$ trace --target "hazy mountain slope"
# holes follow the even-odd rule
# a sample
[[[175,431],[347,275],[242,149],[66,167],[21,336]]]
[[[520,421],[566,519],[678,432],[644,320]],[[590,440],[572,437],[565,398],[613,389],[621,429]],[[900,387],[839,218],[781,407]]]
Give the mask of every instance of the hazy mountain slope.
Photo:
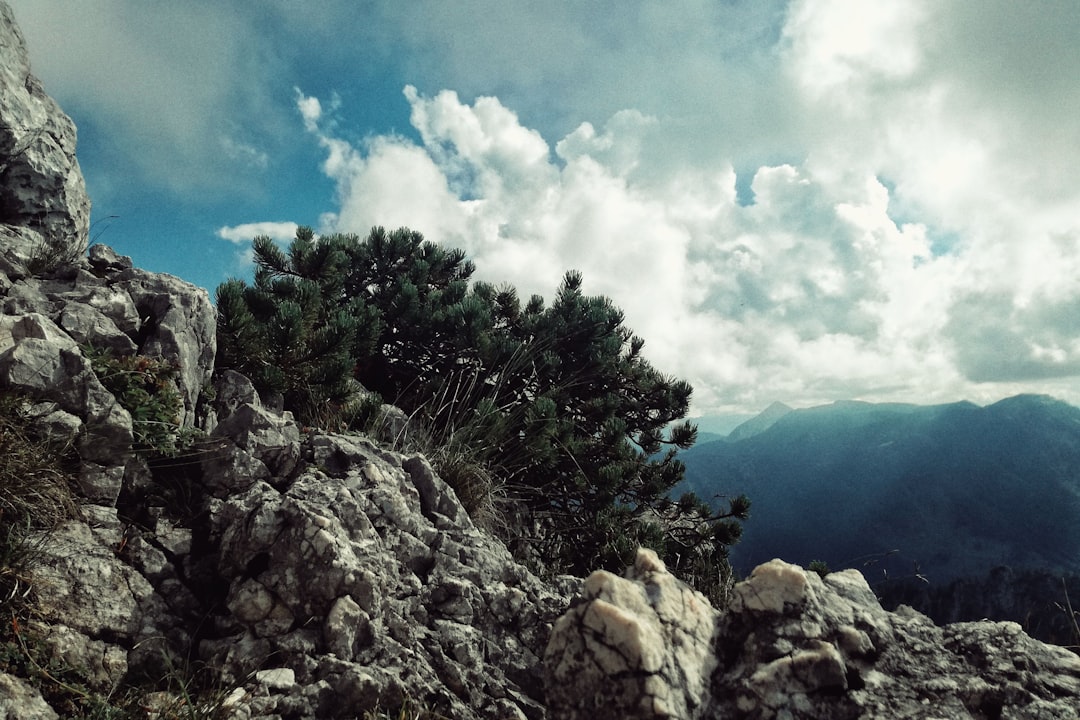
[[[1047,397],[1023,395],[983,408],[967,403],[934,406],[846,403],[789,412],[764,431],[741,440],[704,443],[683,453],[688,487],[704,498],[745,493],[753,500],[752,518],[746,523],[743,541],[732,550],[733,561],[744,571],[775,556],[803,564],[819,558],[833,567],[863,566],[869,576],[886,571],[893,575],[917,572],[940,579],[983,573],[996,565],[1071,570],[1080,569],[1080,409]]]
[[[762,413],[736,427],[726,438],[730,441],[742,440],[765,431],[783,417],[793,411],[792,407],[780,402],[773,402]]]

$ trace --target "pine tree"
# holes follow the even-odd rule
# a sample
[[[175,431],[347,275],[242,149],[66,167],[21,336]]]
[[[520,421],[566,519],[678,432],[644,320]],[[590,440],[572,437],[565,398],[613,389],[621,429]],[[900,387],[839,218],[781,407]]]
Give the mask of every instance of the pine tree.
[[[461,250],[444,248],[405,228],[390,232],[375,227],[364,240],[355,235],[316,236],[303,227],[285,251],[263,236],[254,240],[255,278],[252,287],[234,279],[219,287],[219,367],[233,367],[248,375],[262,392],[281,393],[287,406],[308,421],[325,417],[326,409],[344,406],[361,386],[396,404],[428,430],[437,444],[468,448],[471,462],[484,464],[501,478],[515,510],[527,513],[537,530],[528,539],[555,569],[582,572],[601,566],[619,570],[640,544],[656,548],[674,570],[715,589],[728,567],[725,548],[737,539],[750,502],[737,497],[723,513],[713,513],[695,498],[671,499],[667,495],[685,474],[676,452],[694,443],[697,429],[686,421],[692,390],[687,382],[663,375],[642,356],[644,342],[625,326],[623,313],[606,297],[585,295],[582,274],[568,271],[550,306],[536,295],[523,305],[512,287],[470,282],[474,267]]]

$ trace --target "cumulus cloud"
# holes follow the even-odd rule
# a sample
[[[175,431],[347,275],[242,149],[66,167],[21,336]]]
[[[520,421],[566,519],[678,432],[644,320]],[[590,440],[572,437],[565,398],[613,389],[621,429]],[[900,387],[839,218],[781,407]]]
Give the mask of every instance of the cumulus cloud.
[[[297,223],[287,221],[281,222],[267,222],[263,221],[219,228],[215,234],[220,238],[238,244],[248,244],[257,236],[266,236],[281,242],[288,242],[294,238],[298,227]]]
[[[467,105],[452,91],[426,97],[411,87],[404,90],[421,143],[381,136],[356,147],[325,133],[318,135],[328,155],[323,168],[339,187],[340,210],[327,230],[361,231],[375,224],[408,224],[436,241],[466,248],[484,279],[511,282],[523,292],[551,295],[567,268],[584,271],[587,291],[610,296],[625,310],[629,324],[647,340],[646,352],[660,368],[692,380],[701,409],[760,404],[774,397],[802,397],[824,402],[837,396],[888,394],[923,372],[938,377],[941,392],[958,377],[935,337],[944,325],[952,258],[934,258],[924,225],[897,222],[889,215],[889,189],[871,175],[856,186],[789,165],[759,167],[752,182],[753,204],[739,202],[733,167],[665,172],[663,184],[644,166],[650,154],[637,150],[662,121],[633,111],[616,114],[601,130],[582,124],[553,148],[494,97],[482,97]]]
[[[321,152],[322,170],[337,192],[319,230],[364,232],[373,225],[414,227],[433,240],[466,248],[484,278],[550,296],[567,268],[583,270],[587,291],[609,295],[622,307],[658,367],[692,381],[698,411],[759,409],[776,399],[799,405],[845,398],[916,401],[991,400],[1015,391],[1046,391],[1080,403],[1080,213],[1080,188],[1072,179],[1080,160],[1080,51],[1075,41],[1080,5],[1070,2],[883,0],[773,0],[751,3],[693,2],[678,9],[658,0],[633,0],[618,14],[592,3],[558,3],[542,8],[483,0],[354,3],[330,0],[316,8],[275,0],[265,6],[340,69],[368,67],[370,57],[389,59],[403,89],[410,126],[364,134],[338,117],[346,104],[326,85],[294,91],[292,112]],[[261,118],[274,66],[251,17],[210,2],[149,12],[130,0],[109,0],[91,10],[51,0],[24,29],[40,44],[64,34],[48,18],[75,17],[85,30],[43,61],[71,65],[60,94],[96,108],[138,147],[143,168],[167,168],[177,186],[220,170],[223,162],[273,165],[261,125],[236,122],[240,114]],[[116,57],[107,74],[91,61],[104,47]],[[355,43],[337,42],[341,27],[356,27]]]

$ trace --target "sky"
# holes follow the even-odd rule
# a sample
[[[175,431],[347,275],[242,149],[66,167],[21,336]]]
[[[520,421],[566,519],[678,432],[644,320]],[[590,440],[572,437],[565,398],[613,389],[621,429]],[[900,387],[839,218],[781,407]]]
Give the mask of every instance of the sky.
[[[93,204],[91,240],[110,245],[146,269],[173,274],[212,291],[228,277],[251,278],[250,239],[262,233],[287,242],[299,224],[327,233],[409,226],[433,241],[468,251],[480,278],[551,298],[566,270],[581,270],[586,293],[612,297],[655,366],[694,385],[693,415],[752,415],[777,400],[799,408],[841,400],[987,403],[1021,392],[1047,393],[1080,405],[1080,33],[1080,4],[1071,0],[874,0],[644,0],[543,2],[494,0],[250,0],[149,3],[142,0],[9,0],[29,47],[32,70],[79,127],[78,154]]]

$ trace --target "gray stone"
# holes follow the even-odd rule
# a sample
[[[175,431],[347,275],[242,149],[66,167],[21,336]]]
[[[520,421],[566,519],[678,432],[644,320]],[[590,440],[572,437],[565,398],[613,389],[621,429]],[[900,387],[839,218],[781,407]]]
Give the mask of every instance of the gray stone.
[[[132,268],[133,264],[131,257],[120,255],[107,245],[97,243],[89,247],[88,261],[94,271],[100,274],[106,274]]]
[[[45,701],[40,692],[26,681],[20,678],[4,672],[0,672],[0,720],[59,720],[59,716]]]
[[[41,616],[92,637],[128,638],[133,646],[138,640],[162,633],[159,622],[168,616],[164,603],[145,578],[118,558],[119,542],[113,547],[102,544],[86,524],[78,521],[69,521],[53,529],[38,549],[39,558],[33,577],[35,588],[42,599]]]
[[[300,442],[300,428],[293,420],[291,413],[278,414],[255,404],[248,403],[239,406],[229,415],[221,420],[213,432],[213,437],[229,438],[242,450],[261,462],[273,477],[288,477],[295,469],[299,460]],[[208,474],[215,474],[214,459],[210,458],[207,470]]]
[[[896,718],[969,717],[1064,718],[1080,715],[1080,658],[1068,651],[1032,640],[1015,623],[964,623],[941,628],[908,608],[891,614],[882,609],[862,576],[853,570],[830,574],[824,579],[776,559],[757,568],[748,580],[735,585],[730,607],[721,613],[704,607],[646,554],[641,554],[626,579],[595,572],[585,583],[584,596],[556,625],[546,652],[549,709],[553,718],[665,717],[670,718]],[[681,667],[670,672],[672,661]]]
[[[364,634],[369,626],[369,621],[366,614],[350,596],[342,596],[335,601],[327,614],[324,629],[324,634],[329,651],[343,660],[353,660],[359,637]]]
[[[65,306],[60,315],[58,323],[63,330],[79,344],[92,347],[98,350],[107,350],[119,355],[133,355],[137,349],[130,337],[118,329],[114,322],[97,309],[89,305],[72,303]]]
[[[711,675],[717,664],[712,646],[717,614],[703,596],[672,577],[653,551],[639,550],[635,563],[624,579],[604,571],[594,572],[585,583],[583,600],[557,621],[543,658],[547,672],[549,707],[555,717],[638,718],[696,717],[708,699]]]
[[[107,694],[115,690],[128,672],[127,653],[124,648],[88,637],[61,624],[46,624],[37,622],[29,625],[29,629],[43,638],[42,645],[49,659],[59,667],[79,668],[88,686],[97,692]]]
[[[62,410],[83,420],[83,430],[76,443],[83,459],[104,464],[121,461],[130,450],[133,438],[130,415],[99,382],[89,363],[71,338],[46,317],[38,314],[0,318],[0,348],[5,348],[0,354],[0,383],[33,396],[53,401]]]
[[[124,465],[105,465],[88,461],[81,462],[78,478],[79,487],[83,496],[92,501],[110,505],[115,504],[123,485]]]
[[[141,331],[145,338],[138,350],[142,354],[175,362],[180,369],[179,388],[186,409],[185,424],[190,427],[194,422],[194,412],[201,394],[210,383],[216,352],[216,312],[205,290],[169,275],[152,273],[133,267],[114,276],[111,281],[130,296],[139,314]]]
[[[86,194],[84,179],[75,156],[76,128],[51,97],[45,94],[40,82],[31,73],[24,40],[7,5],[0,2],[0,159],[0,223],[33,227],[40,230],[49,241],[85,247],[89,228],[90,201]]]

